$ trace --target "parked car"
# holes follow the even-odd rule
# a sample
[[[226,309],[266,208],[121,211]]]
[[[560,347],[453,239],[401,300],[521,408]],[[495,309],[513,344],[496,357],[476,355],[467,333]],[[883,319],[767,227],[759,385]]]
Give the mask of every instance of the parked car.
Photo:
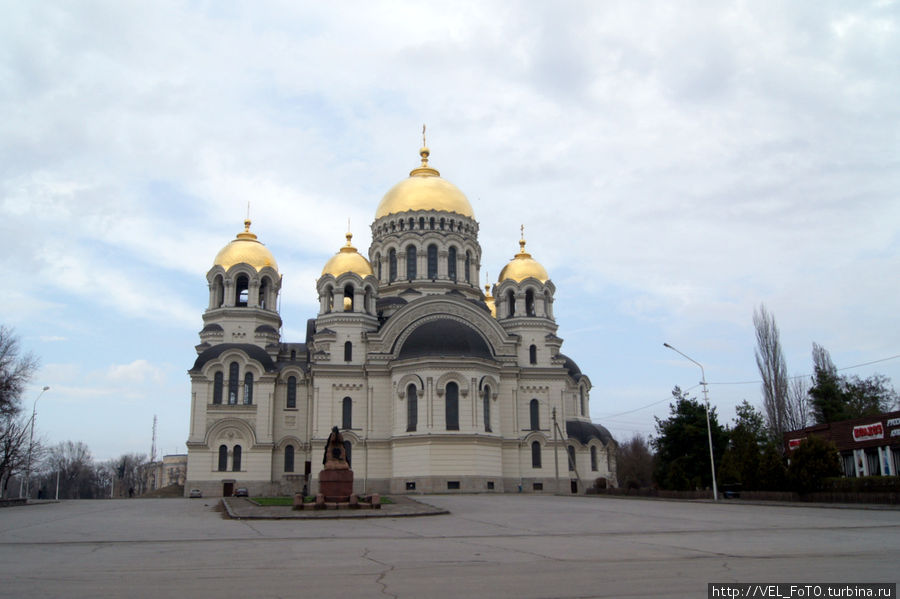
[[[190,489],[189,493],[189,497],[192,498],[202,498],[202,493],[200,489]]]
[[[248,489],[243,487],[239,487],[234,491],[233,496],[236,497],[249,497]]]

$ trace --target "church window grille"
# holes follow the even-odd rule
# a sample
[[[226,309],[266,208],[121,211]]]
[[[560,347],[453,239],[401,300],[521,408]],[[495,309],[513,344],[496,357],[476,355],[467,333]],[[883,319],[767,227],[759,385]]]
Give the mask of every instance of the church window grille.
[[[394,282],[397,278],[397,257],[395,249],[391,249],[389,253],[389,282]]]
[[[445,393],[446,397],[445,407],[446,427],[447,430],[459,430],[459,404],[458,400],[459,390],[458,386],[454,381],[447,384]]]
[[[536,399],[532,399],[529,404],[530,424],[530,429],[535,431],[539,429],[539,401]]]
[[[215,373],[214,377],[213,390],[213,404],[222,404],[223,394],[223,381],[224,377],[222,372],[220,371]]]
[[[297,380],[296,376],[289,376],[287,383],[287,400],[286,407],[291,409],[296,408]]]
[[[455,247],[450,247],[448,251],[448,276],[454,283],[457,279],[457,251]]]
[[[427,278],[434,280],[437,278],[438,264],[438,249],[436,245],[432,244],[427,247]]]
[[[569,471],[575,471],[575,460],[576,456],[574,447],[570,445],[571,446],[567,446],[568,462],[569,462],[568,467]]]
[[[236,305],[240,307],[245,307],[248,305],[249,291],[249,278],[245,275],[241,275],[237,277],[236,284],[236,298],[237,302]]]
[[[535,310],[534,293],[532,289],[527,289],[525,297],[525,305],[526,315],[530,317],[535,317]]]
[[[345,458],[347,462],[348,466],[352,466],[352,445],[349,440],[345,440],[343,444],[345,451]]]
[[[483,402],[484,424],[484,428],[486,432],[492,432],[491,426],[490,409],[490,399],[491,391],[489,386],[485,386],[483,394]]]
[[[233,451],[232,466],[232,470],[236,472],[241,471],[242,449],[240,445],[235,445]]]
[[[289,473],[294,472],[294,449],[293,445],[287,445],[284,450],[284,472]]]
[[[415,385],[410,384],[407,389],[407,431],[416,431],[417,423],[417,389]]]
[[[510,290],[507,293],[508,314],[511,317],[515,315],[515,295],[514,291]]]
[[[237,362],[232,362],[229,366],[228,402],[229,405],[236,405],[238,397],[239,375],[239,367]]]
[[[344,345],[344,361],[352,361],[352,341],[346,341]]]
[[[228,451],[226,445],[220,445],[218,452],[218,471],[227,471],[227,459]]]
[[[243,402],[244,405],[252,405],[253,401],[253,388],[254,378],[252,373],[247,372],[244,379]]]
[[[531,445],[531,450],[532,468],[542,468],[542,452],[540,442],[534,441]]]
[[[591,466],[591,471],[597,471],[598,469],[597,454],[597,450],[596,446],[591,446],[590,452]]]
[[[536,345],[532,344],[529,349],[529,358],[530,364],[535,365],[537,364],[537,350]]]
[[[415,279],[417,275],[416,268],[417,254],[415,246],[410,245],[407,248],[406,256],[407,254],[407,279],[411,280]]]
[[[342,401],[342,429],[352,429],[352,399],[349,397],[344,397]]]

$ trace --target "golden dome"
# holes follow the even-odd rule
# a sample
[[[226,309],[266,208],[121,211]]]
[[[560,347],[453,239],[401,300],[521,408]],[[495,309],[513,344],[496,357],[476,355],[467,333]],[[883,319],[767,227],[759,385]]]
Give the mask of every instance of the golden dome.
[[[467,198],[455,185],[440,177],[440,172],[428,165],[429,148],[423,147],[420,152],[422,162],[420,166],[412,170],[409,177],[393,186],[383,197],[376,210],[375,220],[387,215],[410,211],[427,210],[440,211],[459,214],[474,219],[474,212]]]
[[[322,271],[322,276],[330,274],[335,277],[348,272],[354,273],[364,278],[373,274],[373,270],[368,260],[356,251],[358,250],[351,243],[352,233],[347,232],[346,237],[347,241],[345,246],[327,262]]]
[[[266,267],[271,267],[277,271],[277,264],[271,252],[258,240],[256,235],[250,232],[251,220],[244,220],[245,230],[237,234],[236,238],[218,252],[214,260],[214,266],[218,265],[223,267],[226,271],[236,264],[245,263],[250,265],[259,271]]]
[[[519,241],[520,247],[520,251],[501,271],[498,279],[498,283],[509,279],[520,282],[530,277],[536,278],[544,283],[549,279],[549,275],[543,266],[538,262],[532,258],[530,254],[525,252],[525,242],[524,238]]]

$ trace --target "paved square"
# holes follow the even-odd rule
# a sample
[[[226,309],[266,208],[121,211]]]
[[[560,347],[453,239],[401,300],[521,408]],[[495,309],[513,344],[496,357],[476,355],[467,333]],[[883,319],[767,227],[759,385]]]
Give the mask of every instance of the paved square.
[[[0,597],[240,597],[244,598],[307,597],[449,597],[706,597],[706,582],[897,582],[900,547],[900,510],[841,509],[603,498],[518,495],[425,496],[423,501],[451,510],[450,516],[310,521],[243,521],[223,519],[211,499],[73,501],[0,510]]]

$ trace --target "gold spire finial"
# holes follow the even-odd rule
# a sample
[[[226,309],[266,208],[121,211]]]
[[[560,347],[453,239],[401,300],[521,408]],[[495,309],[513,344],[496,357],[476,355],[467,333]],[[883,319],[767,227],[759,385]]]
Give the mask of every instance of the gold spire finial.
[[[247,204],[247,220],[251,219],[250,218],[250,201],[248,201]]]
[[[524,237],[524,224],[523,224],[521,225],[520,226],[520,239],[519,243],[520,247],[520,253],[524,253],[525,249],[526,241]]]
[[[352,243],[351,242],[353,234],[349,231],[345,234],[346,242],[346,246],[344,247],[352,247]]]
[[[426,138],[426,126],[427,125],[423,124],[422,133],[423,138],[423,142],[422,146],[425,147],[427,147]]]

